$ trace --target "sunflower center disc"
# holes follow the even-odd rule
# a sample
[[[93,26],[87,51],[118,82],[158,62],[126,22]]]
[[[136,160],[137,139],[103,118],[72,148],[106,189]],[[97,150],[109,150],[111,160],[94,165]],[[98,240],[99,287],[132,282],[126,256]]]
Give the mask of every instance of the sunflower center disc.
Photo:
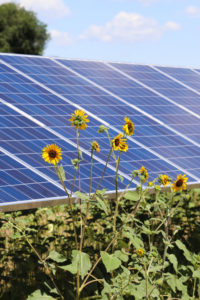
[[[184,180],[180,179],[176,182],[176,186],[179,187],[183,185],[183,181]]]
[[[49,157],[52,158],[56,158],[57,153],[56,152],[55,150],[50,150],[49,153]]]
[[[115,145],[118,146],[119,146],[120,140],[118,139],[115,140]]]

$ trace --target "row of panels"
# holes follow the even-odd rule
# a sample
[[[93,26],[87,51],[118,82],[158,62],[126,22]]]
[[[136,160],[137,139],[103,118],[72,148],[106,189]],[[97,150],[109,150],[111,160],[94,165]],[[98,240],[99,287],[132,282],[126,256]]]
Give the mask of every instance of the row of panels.
[[[26,182],[23,165],[19,168],[18,173],[13,173],[16,169],[15,164],[4,164],[0,178],[0,182],[4,195],[0,201],[3,205],[7,201],[26,201],[55,197],[55,188],[59,190],[58,196],[64,197],[63,190],[52,184],[53,189],[47,189],[39,194],[25,192],[23,197],[13,191],[4,188],[19,189],[25,182],[31,190],[33,184],[44,185],[49,184],[47,176],[59,185],[54,169],[45,164],[41,157],[41,150],[46,144],[57,143],[63,150],[63,164],[67,172],[66,186],[70,189],[73,178],[73,168],[70,160],[76,157],[76,140],[75,133],[68,120],[72,112],[79,107],[88,113],[90,121],[88,129],[80,133],[80,145],[85,153],[81,168],[81,187],[84,192],[89,192],[90,162],[90,142],[95,139],[99,142],[101,150],[94,162],[93,192],[97,185],[109,150],[109,143],[106,137],[97,133],[98,128],[102,123],[109,127],[111,138],[117,135],[122,129],[124,116],[129,116],[135,123],[135,136],[128,138],[129,148],[128,153],[123,153],[119,172],[125,177],[124,183],[119,183],[121,190],[125,187],[128,181],[128,177],[132,170],[137,169],[144,165],[148,169],[151,179],[155,178],[158,173],[166,173],[175,178],[178,173],[186,173],[189,177],[191,182],[198,181],[200,169],[198,163],[200,155],[199,142],[199,133],[200,123],[199,118],[189,112],[194,110],[197,114],[199,107],[197,94],[168,77],[148,66],[137,66],[125,64],[107,64],[99,62],[91,62],[64,60],[59,59],[55,60],[41,57],[1,55],[0,60],[0,80],[1,84],[0,95],[0,113],[1,117],[0,132],[2,151],[1,159],[5,160],[5,152],[13,155],[12,160],[19,160],[24,162],[26,166],[30,166],[29,171],[39,176],[40,180],[34,178],[33,182]],[[115,190],[114,176],[115,162],[111,159],[102,187],[110,191]],[[181,98],[186,98],[181,104],[185,109],[187,103],[188,111],[170,101],[166,97],[180,105]],[[171,89],[176,91],[173,98],[171,94]],[[78,189],[78,181],[74,189]],[[197,82],[199,75],[195,74]],[[46,180],[42,178],[43,173]],[[46,195],[46,190],[50,191]],[[8,196],[8,200],[4,196]]]

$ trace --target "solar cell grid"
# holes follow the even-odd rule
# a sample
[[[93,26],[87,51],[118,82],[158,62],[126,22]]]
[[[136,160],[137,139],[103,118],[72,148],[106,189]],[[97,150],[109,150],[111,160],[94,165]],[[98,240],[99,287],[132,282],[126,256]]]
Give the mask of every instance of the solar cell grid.
[[[114,119],[113,117],[112,120],[113,123],[118,125],[119,123],[119,118],[118,116]],[[84,147],[86,147],[87,143],[84,139],[84,142],[82,139],[81,141],[81,145]],[[121,169],[124,171],[126,171],[127,174],[128,170],[129,169],[125,169],[123,166],[123,160],[122,163]],[[57,120],[54,121],[55,125],[56,123],[57,125],[60,120],[59,118],[59,121]],[[53,120],[51,116],[51,122],[53,125]],[[151,176],[155,176],[154,172],[150,173],[153,175]],[[142,122],[144,123],[143,119],[141,122],[142,124]],[[172,168],[172,169],[174,173],[174,168]],[[59,132],[57,128],[57,130],[59,133],[60,131],[59,129]],[[96,110],[97,109],[95,109],[94,114]],[[151,155],[149,158],[150,160]],[[143,115],[142,118],[144,118]],[[147,124],[149,124],[148,121]],[[122,121],[123,123],[123,118]],[[151,122],[152,124],[152,119]],[[130,170],[130,165],[129,168]],[[64,125],[63,123],[62,125]],[[164,169],[163,171],[165,171]],[[131,148],[131,145],[130,146]],[[141,158],[142,160],[142,157]]]
[[[33,199],[38,200],[43,198],[52,197],[52,198],[65,196],[62,190],[35,173],[33,171],[29,170],[17,161],[0,151],[1,168],[0,175],[1,180],[0,181],[0,187],[2,194],[0,197],[0,204],[4,204],[4,201],[10,202],[14,202]]]
[[[200,97],[192,91],[188,89],[179,83],[170,78],[154,69],[149,66],[137,66],[137,72],[134,65],[130,64],[131,65],[117,64],[111,64],[121,70],[133,78],[138,80],[145,84],[156,91],[168,97],[173,100],[178,104],[183,105],[187,105],[187,108],[193,112],[199,114],[200,112]],[[186,76],[188,78],[191,76],[192,72],[191,70],[180,68],[178,72],[182,74],[182,76]],[[155,67],[159,70],[168,70],[176,72],[177,68],[157,67]],[[194,102],[195,104],[196,107],[194,107]],[[184,71],[181,73],[182,69]],[[148,76],[148,79],[145,77]]]
[[[122,116],[128,115],[135,122],[135,137],[129,139],[129,151],[123,154],[120,168],[121,172],[128,175],[134,169],[138,169],[144,164],[150,172],[150,179],[152,179],[160,172],[168,173],[171,177],[175,177],[181,170],[190,175],[190,181],[198,180],[200,170],[197,166],[200,155],[200,148],[196,145],[199,141],[199,134],[192,131],[194,127],[199,129],[200,122],[191,115],[167,102],[164,98],[111,68],[107,64],[100,62],[57,60],[59,64],[48,58],[1,55],[0,72],[0,81],[2,85],[0,92],[0,97],[8,103],[12,103],[16,110],[0,104],[1,125],[0,134],[3,140],[2,146],[23,161],[58,182],[57,178],[51,166],[44,166],[44,162],[41,157],[41,150],[46,144],[55,142],[64,149],[63,158],[64,166],[68,171],[68,188],[72,185],[73,171],[70,160],[76,157],[75,152],[76,139],[73,130],[68,121],[71,113],[78,107],[89,112],[89,130],[81,133],[80,146],[85,149],[82,170],[81,184],[83,191],[89,191],[89,177],[90,161],[88,153],[90,140],[95,139],[100,143],[101,149],[98,160],[94,163],[94,186],[97,185],[109,147],[108,140],[96,133],[101,121],[111,127],[110,132],[112,138],[120,131],[124,121]],[[194,93],[185,86],[180,88],[179,84],[147,66],[141,66],[125,65],[123,70],[131,77],[138,73],[138,78],[156,90],[168,89],[168,96],[174,91],[173,97],[184,95],[185,99],[190,99],[194,110],[195,106]],[[109,169],[102,185],[110,190],[115,190],[114,173],[115,162],[111,160]],[[20,175],[8,169],[5,161],[4,165],[7,181],[19,181]],[[36,191],[33,198],[42,193],[42,185],[36,190],[36,182],[30,182],[24,192],[27,196],[31,195],[31,189],[35,188]],[[176,126],[180,131],[180,135],[166,127],[164,123]],[[22,186],[16,182],[17,192],[22,193]],[[10,187],[2,194],[13,195]],[[119,183],[119,187],[123,189],[127,182],[126,178],[124,183]],[[128,105],[119,99],[128,101],[137,108]],[[21,182],[27,180],[24,173],[21,177]],[[189,139],[185,139],[184,134],[195,142],[191,143]],[[5,66],[3,61],[9,64],[13,67]],[[37,121],[45,125],[43,129]],[[64,66],[71,67],[74,72]],[[25,75],[31,76],[30,80]],[[17,113],[17,109],[23,113]],[[75,187],[78,188],[78,180]],[[143,109],[138,111],[137,107]],[[5,184],[5,180],[0,182]],[[188,124],[186,129],[183,127]]]
[[[113,111],[112,113],[112,123],[115,127],[118,123],[119,125],[119,118],[118,116],[116,117],[113,116]],[[63,95],[66,95],[65,85],[59,85],[59,93]],[[138,123],[141,122],[141,124],[145,124],[144,118],[142,115],[142,120],[140,121],[138,121]],[[46,86],[54,90],[54,86],[51,84]],[[48,77],[49,79],[52,75],[51,74],[51,70],[49,67],[49,73]],[[153,124],[152,120],[148,120],[146,124]],[[149,146],[150,142],[145,139],[145,144]],[[110,117],[109,115],[107,120],[110,122],[111,116]],[[79,86],[79,93],[82,94],[82,92]],[[135,117],[136,123],[137,125],[137,114]],[[145,91],[144,94],[146,93],[147,95],[149,92],[150,91]],[[106,117],[105,114],[103,120],[106,121]],[[85,86],[85,83],[83,79],[82,82]],[[82,102],[82,106],[84,109],[84,106]],[[58,89],[56,85],[55,88],[56,89]],[[88,87],[88,82],[86,86]],[[20,69],[20,66],[17,67]],[[91,107],[90,110],[92,113]],[[103,92],[99,92],[100,94]],[[141,87],[140,90],[142,90]],[[33,75],[32,73],[31,76]],[[92,94],[91,97],[93,96]],[[101,97],[102,99],[102,94]],[[130,117],[130,112],[129,115]],[[37,79],[39,79],[38,77]],[[63,89],[65,90],[62,90]],[[95,114],[95,111],[94,112]],[[141,140],[140,141],[141,143]]]

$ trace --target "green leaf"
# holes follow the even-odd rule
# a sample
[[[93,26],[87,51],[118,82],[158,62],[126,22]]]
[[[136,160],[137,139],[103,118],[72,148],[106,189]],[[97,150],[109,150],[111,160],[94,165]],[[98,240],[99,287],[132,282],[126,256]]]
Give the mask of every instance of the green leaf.
[[[120,179],[123,184],[124,179],[121,175],[118,174],[118,176]]]
[[[79,154],[82,161],[83,159],[82,151],[80,151],[79,149]]]
[[[183,243],[179,240],[178,240],[175,242],[178,248],[184,252],[184,255],[187,260],[193,263],[192,257],[189,251]]]
[[[196,278],[200,278],[200,270],[197,270],[193,272],[193,277]]]
[[[125,253],[119,250],[117,250],[114,252],[114,256],[120,259],[121,261],[126,262],[128,261],[128,255]]]
[[[72,264],[65,266],[61,266],[59,267],[70,272],[73,274],[76,274],[78,271],[82,279],[83,279],[90,269],[92,265],[91,266],[90,258],[88,254],[80,251],[78,250],[73,250],[72,253]]]
[[[64,256],[57,252],[53,250],[53,251],[50,252],[48,256],[48,258],[49,258],[57,262],[57,263],[61,263],[67,260],[66,259]]]
[[[178,272],[177,265],[178,267],[178,262],[176,256],[173,254],[167,254],[167,257],[170,262],[170,264],[171,262],[176,273]]]
[[[17,239],[22,237],[22,235],[18,232],[13,233],[10,237],[12,239]]]
[[[133,201],[138,201],[140,197],[138,193],[134,191],[128,191],[124,196],[125,199]]]
[[[42,295],[40,290],[36,290],[35,292],[28,296],[27,300],[54,300],[56,299],[52,297],[45,294]]]
[[[116,257],[112,254],[104,253],[106,252],[101,251],[102,260],[106,268],[107,272],[108,272],[112,271],[116,269],[121,265],[121,261]]]
[[[106,189],[104,187],[102,190],[98,190],[96,191],[96,195],[99,195],[104,196],[106,192]]]
[[[108,211],[105,203],[100,197],[96,196],[97,203],[96,204],[99,209],[104,211],[106,215],[108,215]]]
[[[76,194],[76,196],[80,199],[86,201],[90,199],[89,195],[85,193],[82,193],[78,191],[74,193]]]
[[[176,292],[176,281],[174,276],[169,277],[167,280],[166,280],[168,284],[171,288],[174,293]]]
[[[136,249],[140,248],[144,248],[144,245],[142,240],[136,236],[135,237],[134,233],[130,232],[123,232],[123,236],[129,239],[131,243]]]
[[[56,171],[57,175],[61,181],[65,181],[66,179],[65,172],[61,163],[58,167],[57,165]]]

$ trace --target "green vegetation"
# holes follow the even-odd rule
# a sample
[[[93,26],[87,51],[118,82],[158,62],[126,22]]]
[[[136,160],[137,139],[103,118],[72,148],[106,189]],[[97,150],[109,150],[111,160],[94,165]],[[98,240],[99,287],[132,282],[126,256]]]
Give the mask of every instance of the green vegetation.
[[[156,194],[149,196],[139,209],[136,216],[129,221],[130,226],[126,223],[122,225],[128,211],[135,207],[137,195],[129,192],[120,202],[119,216],[117,222],[117,230],[122,230],[113,251],[109,248],[108,255],[99,263],[93,275],[100,280],[92,283],[83,290],[82,299],[109,299],[117,293],[118,297],[112,299],[145,299],[144,264],[151,265],[149,275],[149,284],[150,292],[155,283],[156,287],[150,299],[169,299],[173,297],[179,299],[199,299],[200,271],[200,224],[199,220],[200,190],[193,190],[175,196],[174,207],[178,206],[170,222],[169,238],[170,242],[166,240],[164,224],[157,234],[154,229],[159,223],[160,213],[155,200]],[[76,262],[72,263],[72,256],[76,258],[76,253],[72,252],[75,248],[72,220],[69,213],[69,205],[28,211],[23,211],[1,215],[1,219],[8,219],[21,228],[40,255],[53,270],[55,281],[66,300],[75,299],[75,276],[69,264],[74,264],[76,272]],[[11,300],[40,299],[38,289],[44,295],[52,296],[46,299],[59,299],[53,285],[48,276],[48,272],[38,260],[37,256],[17,230],[13,228],[7,223],[2,222],[0,233],[0,271],[1,275],[0,300]],[[88,254],[93,265],[112,238],[113,211],[115,204],[104,196],[105,208],[98,203],[92,202],[86,230],[83,252]],[[160,193],[158,202],[161,206],[163,215],[169,201],[170,193]],[[80,225],[79,204],[74,206],[74,212],[77,216],[77,228],[80,232]],[[82,258],[86,265],[80,274],[87,274],[90,263],[87,256]],[[169,245],[162,275],[162,267],[165,245]],[[138,256],[136,250],[141,247],[145,252],[143,256]],[[37,290],[35,297],[27,297]],[[150,252],[149,237],[153,246]],[[102,198],[103,191],[97,195]],[[95,295],[95,298],[87,298]],[[160,296],[156,296],[159,292]]]
[[[98,132],[107,136],[110,146],[104,170],[94,193],[91,193],[92,181],[93,154],[99,155],[100,147],[96,141],[91,142],[90,188],[87,194],[82,193],[80,175],[83,156],[79,148],[79,130],[85,130],[89,121],[83,111],[76,110],[69,122],[76,129],[77,145],[77,158],[72,161],[74,168],[74,183],[77,175],[79,179],[79,191],[75,192],[78,201],[72,203],[74,184],[69,192],[65,185],[65,172],[60,162],[62,158],[62,150],[55,144],[47,145],[42,152],[43,159],[48,163],[53,164],[59,179],[66,193],[68,205],[49,208],[44,208],[29,212],[0,213],[1,227],[0,236],[1,246],[0,258],[1,283],[0,300],[87,300],[91,299],[112,300],[195,300],[200,299],[200,226],[199,218],[200,190],[186,191],[187,183],[187,176],[179,174],[173,184],[171,178],[165,174],[161,174],[150,183],[147,169],[143,166],[130,174],[130,181],[122,193],[118,192],[118,180],[124,180],[118,173],[121,155],[128,150],[127,136],[134,134],[134,126],[131,120],[126,117],[123,128],[124,134],[118,134],[112,141],[109,135],[108,128],[101,126]],[[116,163],[116,170],[115,181],[116,191],[112,200],[107,197],[105,189],[100,188],[110,158]],[[136,190],[130,192],[129,187],[135,179],[138,183]],[[161,192],[161,186],[170,186],[169,192]]]
[[[45,45],[49,38],[49,34],[47,32],[47,26],[38,20],[33,12],[27,11],[23,8],[16,4],[12,3],[8,3],[0,5],[0,52],[41,55],[43,52]]]

